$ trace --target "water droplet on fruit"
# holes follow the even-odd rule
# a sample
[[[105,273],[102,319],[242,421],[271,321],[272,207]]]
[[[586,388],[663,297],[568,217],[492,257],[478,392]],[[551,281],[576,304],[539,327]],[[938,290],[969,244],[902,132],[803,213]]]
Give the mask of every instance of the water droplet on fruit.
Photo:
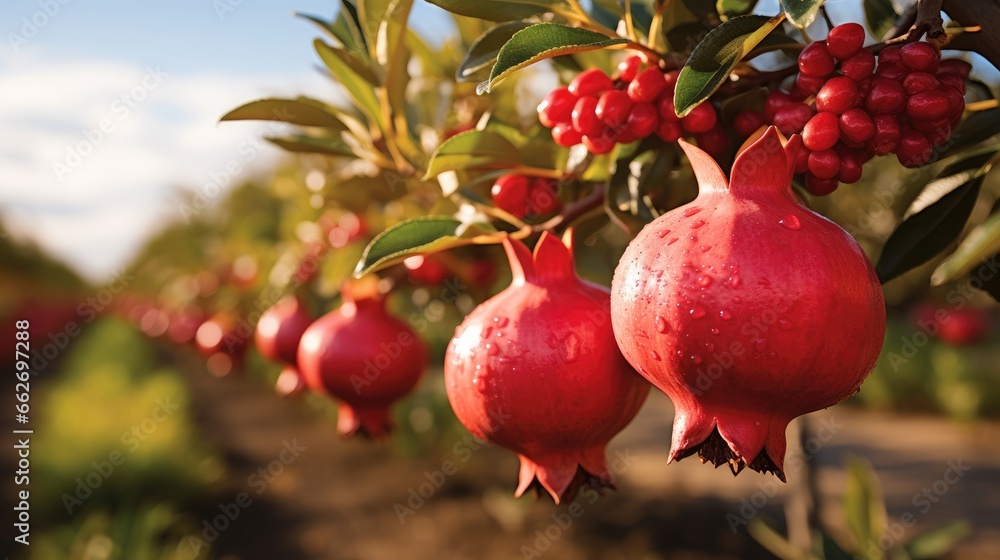
[[[690,237],[689,235],[689,239],[692,243],[696,243],[698,241],[698,237],[695,235],[691,235]]]
[[[728,281],[729,286],[733,288],[737,288],[741,285],[741,280],[738,274],[733,273],[729,278]]]
[[[720,310],[719,315],[723,320],[727,320],[731,319],[732,315],[726,310]]]
[[[695,307],[690,309],[689,313],[692,318],[697,319],[705,316],[706,312],[704,308],[700,307]]]
[[[710,329],[711,334],[716,335],[720,334],[720,330],[718,328],[714,328],[714,327]]]
[[[710,249],[711,251],[712,246],[708,245],[703,245],[698,248],[702,251],[700,252],[707,253]]]
[[[507,317],[502,317],[498,316],[493,319],[497,326],[501,328],[505,327],[508,324],[509,320]]]
[[[665,333],[669,331],[670,327],[669,323],[661,316],[656,316],[654,322],[655,326],[655,330],[659,333]]]
[[[565,345],[566,353],[564,359],[565,363],[571,363],[578,360],[580,351],[581,341],[578,335],[574,333],[570,333],[565,340]]]
[[[667,245],[671,245],[678,241],[678,239],[677,237],[673,237],[668,241]]]
[[[689,268],[693,267],[693,263],[690,262],[690,261],[686,261],[682,263],[682,267],[685,268]]]
[[[662,239],[663,238],[670,234],[671,230],[667,229],[664,229],[657,233],[657,236]]]
[[[691,227],[692,229],[696,229],[702,227],[706,224],[705,220],[700,219],[693,222],[692,221]]]
[[[795,328],[794,324],[790,319],[783,318],[778,321],[779,327],[783,330],[791,330]]]
[[[762,352],[766,350],[767,346],[767,342],[765,339],[757,338],[753,342],[754,348],[757,352]]]
[[[488,356],[497,356],[500,351],[499,347],[496,344],[488,343],[485,346]]]
[[[690,357],[693,363],[698,364],[702,363],[702,357],[696,354],[692,354]]]
[[[492,331],[492,326],[488,325],[483,329],[481,337],[485,339],[491,336]]]
[[[655,360],[660,362],[661,358],[659,354],[654,350],[649,350],[649,355]]]
[[[734,296],[731,300],[735,303],[741,303],[743,299],[738,296]]]
[[[777,222],[784,227],[791,230],[798,230],[801,226],[800,221],[798,217],[794,215],[788,215],[781,219]]]
[[[711,285],[712,281],[712,277],[705,275],[707,276],[701,276],[697,278],[696,282],[699,286],[703,287],[707,287]]]
[[[649,338],[648,334],[644,331],[641,331],[641,330],[637,332],[637,336],[640,338],[648,339]]]
[[[682,212],[682,216],[687,217],[693,216],[701,211],[701,207],[691,207],[686,209]]]
[[[710,342],[706,342],[705,345],[706,351],[710,353],[714,351],[715,347],[714,343]]]

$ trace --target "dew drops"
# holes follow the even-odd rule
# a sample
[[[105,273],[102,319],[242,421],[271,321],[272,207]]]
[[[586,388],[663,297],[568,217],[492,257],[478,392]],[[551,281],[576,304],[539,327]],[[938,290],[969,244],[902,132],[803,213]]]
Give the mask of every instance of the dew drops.
[[[650,357],[657,361],[660,361],[661,359],[660,355],[654,350],[649,350],[649,353]]]
[[[649,339],[649,335],[644,331],[641,330],[636,333],[637,337],[645,339]]]
[[[696,354],[692,354],[690,357],[691,361],[695,364],[701,364],[703,360],[702,357]]]
[[[668,240],[667,245],[671,245],[675,243],[680,239],[676,237],[674,237]]]
[[[708,245],[703,245],[699,247],[699,248],[702,253],[706,253],[711,250],[712,246]]]
[[[742,302],[742,298],[738,296],[734,296],[732,299],[732,302],[735,303],[740,303]]]
[[[732,318],[732,317],[731,313],[726,310],[720,310],[719,315],[719,317],[723,319],[724,320],[728,320]]]
[[[660,333],[664,333],[668,332],[670,328],[669,324],[664,317],[660,316],[656,316],[654,322],[656,332]]]
[[[671,230],[667,229],[666,229],[659,231],[657,234],[658,237],[662,239],[663,238],[670,234]]]
[[[711,334],[715,335],[719,335],[720,334],[720,330],[718,328],[714,328],[714,327],[710,329]]]
[[[695,235],[692,235],[688,238],[692,243],[696,243],[698,241],[698,237]]]
[[[678,357],[682,357],[684,354],[683,350],[678,349],[676,352],[676,354]]]
[[[778,321],[779,327],[783,330],[791,330],[795,328],[794,323],[790,320],[786,318],[783,318]]]
[[[686,209],[682,212],[682,216],[687,217],[693,216],[701,211],[701,207],[691,207]]]
[[[713,281],[711,277],[706,275],[707,276],[699,276],[696,281],[697,284],[702,287],[707,287],[711,285]]]
[[[689,261],[686,261],[682,263],[682,267],[685,268],[691,268],[693,267],[693,263]]]
[[[700,307],[695,307],[689,310],[689,313],[692,318],[697,319],[704,317],[706,313],[705,309],[699,306]]]
[[[488,325],[483,329],[481,337],[485,339],[490,337],[492,333],[492,325]]]
[[[505,327],[508,324],[509,320],[507,317],[502,317],[498,316],[493,318],[493,320],[496,325],[501,328]]]
[[[566,353],[563,360],[567,363],[571,363],[577,361],[580,353],[581,341],[578,335],[574,333],[570,333],[565,340],[565,347]]]
[[[500,349],[496,344],[490,343],[486,343],[485,347],[489,356],[496,356],[500,353]]]
[[[705,220],[700,219],[693,222],[692,221],[691,228],[693,229],[697,229],[702,227],[706,224]]]
[[[714,343],[710,342],[706,342],[704,346],[705,346],[706,351],[710,353],[714,351],[715,347]]]
[[[767,340],[760,338],[754,340],[753,344],[755,351],[760,352],[764,352],[767,348]]]
[[[786,228],[790,230],[798,230],[801,226],[800,221],[798,217],[790,214],[779,220],[779,224]]]
[[[734,288],[738,288],[741,283],[741,279],[739,275],[734,272],[728,279],[728,283],[730,287]]]

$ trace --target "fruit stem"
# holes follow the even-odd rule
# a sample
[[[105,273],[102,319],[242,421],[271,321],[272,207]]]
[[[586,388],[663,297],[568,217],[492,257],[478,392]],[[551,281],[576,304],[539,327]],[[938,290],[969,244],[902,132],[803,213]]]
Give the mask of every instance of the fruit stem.
[[[828,31],[832,30],[835,26],[832,21],[826,9],[825,5],[821,5],[820,12],[823,17],[828,28]]]

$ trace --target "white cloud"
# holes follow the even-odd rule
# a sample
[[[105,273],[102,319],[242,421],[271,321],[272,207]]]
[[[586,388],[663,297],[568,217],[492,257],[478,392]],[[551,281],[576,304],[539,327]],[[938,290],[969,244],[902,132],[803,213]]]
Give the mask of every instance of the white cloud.
[[[247,172],[268,168],[282,153],[269,148],[248,159],[238,151],[242,142],[272,130],[266,123],[216,123],[223,113],[244,102],[264,96],[292,96],[306,92],[318,97],[334,97],[333,87],[318,74],[288,76],[192,75],[161,68],[166,74],[158,84],[148,68],[98,60],[68,63],[37,57],[0,57],[0,164],[0,213],[15,233],[29,237],[91,278],[101,278],[120,266],[158,225],[174,200],[172,193],[179,188],[200,186],[208,182],[211,172],[224,169],[227,162],[236,158]],[[77,162],[69,153],[90,152]],[[53,161],[68,166],[54,172]],[[93,132],[104,123],[110,132]]]

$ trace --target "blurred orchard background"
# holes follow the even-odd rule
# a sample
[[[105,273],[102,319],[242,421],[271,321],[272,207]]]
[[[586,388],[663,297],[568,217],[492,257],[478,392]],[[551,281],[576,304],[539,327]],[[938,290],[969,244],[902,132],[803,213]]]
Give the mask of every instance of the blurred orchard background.
[[[475,442],[454,418],[445,397],[440,368],[444,347],[463,315],[510,280],[497,246],[452,252],[421,268],[414,261],[390,308],[428,339],[434,359],[418,390],[394,409],[398,432],[384,444],[336,436],[336,405],[316,395],[280,400],[273,389],[280,367],[261,359],[251,345],[244,355],[206,360],[189,341],[205,318],[252,325],[269,299],[269,281],[288,270],[307,242],[325,237],[332,249],[322,256],[312,312],[330,310],[339,279],[351,272],[369,238],[406,210],[377,196],[321,195],[330,177],[322,156],[293,157],[261,139],[287,131],[281,123],[218,123],[224,113],[251,99],[305,94],[334,102],[345,97],[319,66],[310,43],[319,30],[289,10],[331,18],[337,8],[326,1],[103,2],[9,1],[0,6],[5,40],[0,61],[0,340],[12,342],[15,319],[32,321],[31,548],[3,542],[11,557],[36,559],[351,558],[773,558],[778,533],[800,534],[803,513],[822,534],[810,535],[832,560],[870,531],[892,558],[994,558],[1000,556],[1000,351],[995,303],[963,282],[929,289],[930,263],[886,286],[890,322],[881,360],[856,397],[806,418],[801,445],[790,449],[788,485],[752,472],[731,480],[691,459],[666,468],[672,408],[655,390],[635,421],[608,448],[618,490],[573,509],[512,497],[517,461],[513,454]],[[816,209],[843,225],[866,246],[885,240],[895,226],[900,195],[912,177],[894,162],[869,165],[862,182],[819,201]],[[435,50],[460,41],[450,15],[427,3],[417,2],[409,24]],[[580,260],[581,275],[607,285],[623,243],[608,230],[587,241],[605,249]],[[558,82],[552,69],[542,63],[519,79],[514,109],[531,119],[539,99]],[[864,21],[857,2],[829,2],[835,21]],[[15,455],[3,445],[3,501],[12,500]],[[973,78],[995,89],[998,77],[991,66],[974,57]],[[4,418],[13,417],[12,376],[3,388]],[[776,2],[759,2],[757,13],[775,13]]]

